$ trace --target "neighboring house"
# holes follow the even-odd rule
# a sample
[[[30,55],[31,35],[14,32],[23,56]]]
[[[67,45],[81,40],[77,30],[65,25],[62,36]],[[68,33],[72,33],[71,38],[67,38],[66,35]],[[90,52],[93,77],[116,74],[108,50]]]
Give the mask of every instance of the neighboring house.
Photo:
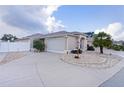
[[[124,41],[120,40],[122,41],[113,41],[113,44],[119,45],[123,45],[124,47]]]
[[[45,51],[52,52],[61,53],[65,53],[69,52],[74,49],[79,48],[85,51],[87,48],[87,44],[86,35],[82,33],[78,32],[71,32],[62,31],[58,32],[52,33],[45,35],[44,36],[43,34],[42,39],[44,39],[45,47]]]

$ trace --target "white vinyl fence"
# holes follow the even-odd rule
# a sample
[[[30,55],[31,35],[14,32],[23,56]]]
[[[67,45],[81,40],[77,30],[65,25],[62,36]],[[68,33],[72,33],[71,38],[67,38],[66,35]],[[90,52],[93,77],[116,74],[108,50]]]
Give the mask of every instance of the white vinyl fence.
[[[12,52],[25,51],[30,51],[30,42],[0,42],[0,52]]]

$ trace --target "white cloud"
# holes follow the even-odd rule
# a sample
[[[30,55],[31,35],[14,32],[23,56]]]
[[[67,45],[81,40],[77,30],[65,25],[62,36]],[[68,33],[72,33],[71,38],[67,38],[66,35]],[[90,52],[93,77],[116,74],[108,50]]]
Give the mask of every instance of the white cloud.
[[[113,39],[118,41],[119,40],[124,40],[124,27],[121,23],[117,22],[114,23],[110,24],[109,23],[108,27],[100,29],[95,30],[95,32],[96,34],[100,32],[105,32],[111,35]]]
[[[49,6],[0,6],[0,36],[6,33],[9,33],[15,35],[19,37],[23,37],[23,36],[32,34],[33,33],[47,33],[49,32],[62,30],[65,27],[63,26],[61,21],[56,19],[53,15],[54,12],[57,11],[60,6],[57,6],[51,5]]]
[[[54,11],[57,11],[60,6],[58,5],[48,5],[50,6],[46,6],[43,10],[44,13],[46,13],[46,15],[52,15]]]
[[[61,30],[63,30],[64,27],[65,29],[65,27],[60,20],[56,20],[56,19],[53,15],[52,17],[53,12],[57,11],[60,6],[55,6],[52,5],[48,6],[43,9],[43,13],[47,14],[45,16],[47,17],[45,21],[46,26],[47,24],[47,29],[49,32],[53,32]]]
[[[61,21],[56,21],[55,17],[51,16],[47,18],[46,24],[48,28],[48,31],[51,32],[60,30],[64,30],[63,29],[65,26],[61,24]]]

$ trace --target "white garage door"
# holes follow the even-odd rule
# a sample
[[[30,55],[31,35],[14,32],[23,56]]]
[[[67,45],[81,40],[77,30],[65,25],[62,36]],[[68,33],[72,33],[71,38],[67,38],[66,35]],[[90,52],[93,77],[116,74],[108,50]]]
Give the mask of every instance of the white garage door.
[[[61,38],[50,38],[46,39],[46,50],[50,52],[64,53],[65,45],[65,38],[63,37]]]

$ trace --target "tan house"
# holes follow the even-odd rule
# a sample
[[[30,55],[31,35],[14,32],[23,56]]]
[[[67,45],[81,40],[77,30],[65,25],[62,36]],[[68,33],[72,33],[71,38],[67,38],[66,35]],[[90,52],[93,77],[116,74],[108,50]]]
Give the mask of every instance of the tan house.
[[[31,50],[30,48],[31,51],[33,47],[33,41],[39,39],[43,42],[44,42],[45,46],[45,51],[49,52],[62,53],[68,53],[72,50],[78,48],[82,49],[84,52],[87,48],[87,38],[85,34],[78,32],[73,32],[59,31],[60,32],[56,32],[43,35],[44,34],[36,34],[29,36],[23,38],[23,39],[27,39],[30,40],[30,46]]]
[[[82,33],[78,32],[71,32],[62,31],[58,32],[52,33],[42,36],[43,40],[44,38],[45,47],[45,51],[51,52],[62,53],[67,53],[74,49],[79,48],[83,50],[84,52],[87,48],[87,42],[86,35]]]

